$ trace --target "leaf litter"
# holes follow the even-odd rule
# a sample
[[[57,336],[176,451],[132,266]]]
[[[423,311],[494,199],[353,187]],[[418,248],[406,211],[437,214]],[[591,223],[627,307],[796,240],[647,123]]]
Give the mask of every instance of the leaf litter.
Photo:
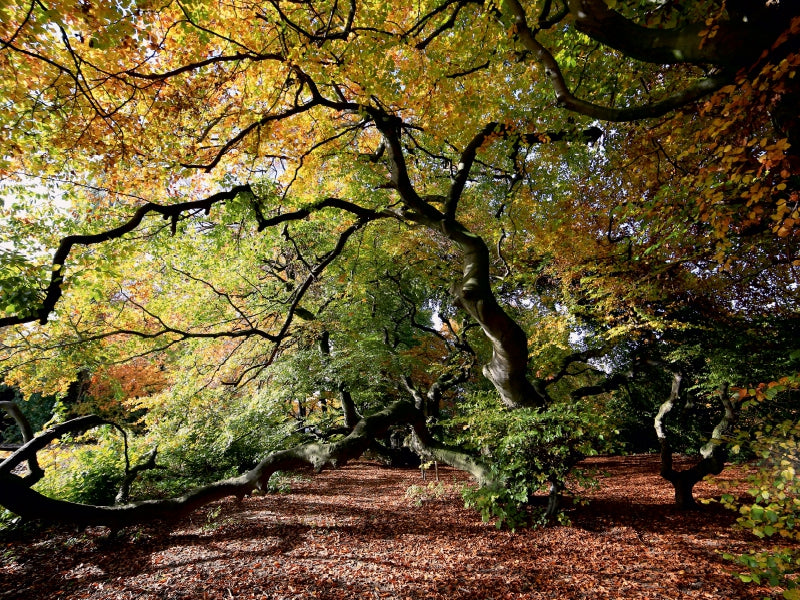
[[[712,503],[698,511],[684,512],[672,507],[672,488],[658,476],[658,456],[591,458],[587,465],[599,471],[600,487],[581,493],[590,503],[567,508],[572,525],[532,530],[500,531],[463,506],[459,493],[468,477],[447,467],[438,469],[445,492],[423,502],[413,502],[405,493],[411,485],[425,485],[418,470],[389,469],[365,460],[294,482],[290,493],[225,500],[212,504],[179,521],[128,528],[113,536],[102,526],[79,531],[57,526],[1,542],[0,600],[45,598],[63,600],[261,599],[282,600],[366,598],[523,600],[532,599],[752,599],[765,597],[771,590],[739,582],[722,553],[768,548],[769,544],[733,527],[736,515]],[[714,484],[703,482],[696,487],[698,497],[712,498],[721,492]],[[732,479],[730,469],[721,477]]]

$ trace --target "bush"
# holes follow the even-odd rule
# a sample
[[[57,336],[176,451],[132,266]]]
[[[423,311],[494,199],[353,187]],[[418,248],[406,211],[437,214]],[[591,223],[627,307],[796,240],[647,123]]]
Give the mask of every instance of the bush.
[[[440,481],[432,481],[424,485],[412,484],[406,490],[405,494],[406,498],[412,502],[415,506],[419,507],[426,503],[439,500],[447,496],[450,488]]]
[[[537,491],[565,488],[569,477],[576,477],[583,483],[590,483],[590,478],[574,467],[584,457],[597,454],[596,448],[605,438],[605,423],[597,414],[579,411],[581,407],[565,404],[552,405],[546,408],[530,408],[510,410],[501,405],[493,394],[477,394],[466,404],[467,410],[462,416],[454,417],[448,424],[457,434],[457,441],[490,458],[494,484],[488,486],[466,489],[463,495],[467,506],[478,509],[486,521],[494,518],[497,528],[505,526],[513,529],[530,523],[539,524],[545,521],[544,508],[530,516],[529,510],[533,496]],[[564,523],[565,517],[560,515],[558,519]]]
[[[777,424],[764,423],[747,442],[749,448],[758,458],[758,470],[747,478],[749,498],[746,502],[730,494],[723,495],[722,501],[727,507],[739,512],[738,525],[760,538],[775,538],[793,542],[793,547],[783,547],[776,545],[771,551],[738,555],[725,554],[726,558],[745,568],[738,575],[742,581],[784,588],[783,596],[788,600],[800,600],[800,586],[795,574],[800,570],[800,552],[794,544],[800,540],[800,481],[797,477],[797,471],[800,467],[800,421],[788,420]],[[734,448],[740,447],[745,443],[741,440]]]
[[[108,425],[74,440],[65,439],[40,454],[40,464],[45,471],[45,477],[34,486],[36,490],[47,496],[68,501],[99,505],[112,505],[125,473],[123,441],[119,434]]]

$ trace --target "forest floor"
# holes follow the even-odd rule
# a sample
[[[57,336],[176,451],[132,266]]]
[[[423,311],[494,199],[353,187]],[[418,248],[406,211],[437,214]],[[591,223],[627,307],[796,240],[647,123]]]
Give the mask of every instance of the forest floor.
[[[599,488],[585,492],[590,504],[568,509],[572,525],[533,530],[499,531],[463,506],[459,492],[466,476],[450,469],[439,469],[440,491],[409,497],[407,491],[411,485],[424,487],[434,479],[432,471],[423,482],[419,470],[388,469],[365,460],[292,483],[290,492],[217,502],[180,521],[126,529],[111,538],[106,528],[91,528],[78,533],[68,528],[50,528],[0,542],[0,600],[247,599],[494,599],[645,599],[714,598],[747,599],[768,596],[770,590],[741,583],[722,554],[769,546],[734,526],[735,514],[711,503],[703,511],[681,512],[671,505],[671,489],[658,475],[658,456],[592,458],[587,464],[598,470]],[[718,497],[719,487],[705,482],[696,486],[697,497]]]

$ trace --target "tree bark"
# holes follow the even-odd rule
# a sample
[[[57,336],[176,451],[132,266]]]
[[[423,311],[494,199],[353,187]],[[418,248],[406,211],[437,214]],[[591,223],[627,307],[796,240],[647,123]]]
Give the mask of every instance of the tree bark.
[[[499,305],[491,288],[489,250],[483,239],[467,230],[456,218],[457,208],[478,150],[489,137],[497,131],[497,123],[488,123],[470,142],[463,151],[442,212],[421,197],[417,192],[409,175],[401,140],[401,120],[378,109],[366,108],[379,131],[383,134],[390,167],[389,171],[391,187],[397,190],[404,205],[398,216],[406,221],[418,223],[443,234],[458,246],[462,253],[463,276],[453,284],[451,291],[457,304],[467,312],[481,327],[492,345],[492,359],[483,367],[483,374],[492,382],[504,403],[511,408],[541,405],[546,401],[546,395],[527,379],[528,356],[527,337],[524,331]]]
[[[15,401],[1,401],[0,406],[14,419],[20,431],[24,445],[31,441],[34,437],[32,429],[28,420]],[[35,453],[27,456],[29,474],[24,478],[29,485],[32,485],[38,481],[44,476],[44,471],[40,468]],[[9,468],[13,469],[22,461],[18,461]],[[2,468],[2,464],[0,464],[0,469]]]
[[[788,27],[791,17],[798,14],[798,3],[788,2],[772,3],[761,0],[746,0],[738,2],[740,10],[731,11],[733,19],[715,21],[712,37],[710,27],[704,22],[693,22],[670,28],[657,28],[641,26],[611,9],[605,0],[568,0],[567,4],[574,19],[576,28],[598,42],[622,52],[626,56],[650,63],[661,64],[694,63],[719,66],[733,72],[739,68],[749,66],[763,51],[768,50],[777,37]]]
[[[561,483],[556,480],[551,480],[548,495],[548,501],[544,517],[546,522],[549,523],[553,521],[558,515],[561,502],[561,495],[562,487]]]
[[[721,442],[724,435],[732,428],[737,416],[735,406],[729,396],[727,382],[720,388],[719,397],[724,409],[723,415],[714,430],[709,440],[700,451],[702,459],[691,468],[680,471],[673,468],[673,452],[665,428],[665,419],[674,406],[679,396],[682,374],[676,371],[673,375],[672,389],[669,397],[661,406],[654,423],[661,450],[661,476],[673,485],[676,506],[683,509],[692,509],[697,507],[693,494],[693,487],[708,475],[717,475],[724,469],[727,453],[725,447]]]
[[[147,500],[119,506],[100,506],[75,503],[49,498],[28,487],[23,479],[10,472],[10,465],[17,464],[31,453],[45,446],[60,434],[106,423],[97,417],[85,417],[75,419],[32,440],[0,465],[0,505],[25,518],[80,525],[102,525],[119,528],[156,519],[172,519],[188,513],[204,504],[229,496],[243,497],[254,490],[266,487],[271,475],[278,470],[293,470],[310,466],[316,471],[339,467],[360,456],[376,438],[381,438],[392,424],[405,423],[413,426],[420,448],[431,453],[440,461],[473,474],[481,484],[488,480],[488,469],[478,461],[458,451],[441,446],[431,439],[425,427],[425,418],[410,402],[403,400],[394,403],[382,411],[361,419],[346,438],[332,444],[310,443],[270,454],[251,470],[239,476],[219,481],[196,489],[180,497],[160,500]]]
[[[491,288],[489,274],[489,250],[482,238],[469,232],[458,223],[447,223],[443,221],[442,227],[445,234],[458,245],[463,254],[463,277],[453,285],[451,291],[459,305],[479,324],[492,346],[492,358],[483,368],[483,373],[496,388],[502,401],[510,408],[538,406],[546,403],[547,397],[543,390],[537,388],[528,380],[528,349],[527,336],[520,326],[499,305]]]
[[[92,415],[73,419],[48,429],[37,436],[32,438],[21,447],[0,463],[0,480],[5,476],[10,476],[13,470],[24,461],[36,460],[36,453],[45,447],[52,441],[68,433],[83,432],[100,425],[112,423],[97,416]],[[26,478],[22,479],[28,486],[36,482]]]
[[[167,468],[156,464],[157,451],[157,447],[151,450],[144,458],[142,462],[131,468],[126,469],[126,473],[116,495],[115,500],[115,504],[127,503],[129,500],[131,486],[141,472],[148,470],[164,469]]]
[[[357,410],[351,394],[344,383],[340,382],[338,386],[339,395],[345,426],[350,431],[354,429],[361,417]]]

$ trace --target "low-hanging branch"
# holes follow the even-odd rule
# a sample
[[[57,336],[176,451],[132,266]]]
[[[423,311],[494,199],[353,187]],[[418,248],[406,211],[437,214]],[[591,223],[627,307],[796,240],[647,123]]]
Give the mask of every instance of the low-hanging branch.
[[[45,289],[44,297],[39,306],[25,313],[0,318],[0,328],[8,326],[33,322],[38,320],[41,324],[46,324],[51,314],[62,295],[67,261],[74,246],[88,246],[100,244],[119,238],[137,229],[148,215],[157,214],[172,221],[173,225],[187,212],[200,211],[209,212],[214,205],[232,200],[242,193],[253,194],[249,184],[235,186],[228,190],[214,194],[204,199],[170,205],[165,205],[149,202],[139,207],[127,221],[121,225],[99,233],[71,235],[62,238],[52,258],[52,272],[50,280]]]
[[[32,438],[8,457],[0,463],[0,478],[11,476],[14,469],[25,461],[35,460],[36,454],[51,442],[67,434],[80,433],[101,425],[113,425],[112,423],[96,415],[90,415],[70,420],[56,426],[49,428],[37,436]]]
[[[0,465],[0,505],[24,518],[79,525],[104,525],[115,529],[158,519],[173,519],[186,514],[207,503],[230,496],[241,498],[255,490],[265,488],[273,473],[311,467],[317,472],[331,468],[338,468],[359,457],[394,424],[410,424],[414,429],[417,447],[449,465],[470,472],[480,484],[489,481],[489,471],[480,461],[464,453],[437,443],[425,429],[425,416],[407,400],[399,400],[381,411],[361,419],[346,438],[333,443],[308,443],[270,454],[249,471],[241,475],[200,487],[180,497],[154,500],[146,500],[118,506],[102,506],[82,504],[49,498],[28,487],[20,477],[12,474],[4,466],[11,463],[18,464],[27,454],[43,447],[60,434],[73,430],[85,430],[90,424],[102,424],[106,422],[98,417],[83,417],[66,423],[58,430],[53,429],[36,438]]]

